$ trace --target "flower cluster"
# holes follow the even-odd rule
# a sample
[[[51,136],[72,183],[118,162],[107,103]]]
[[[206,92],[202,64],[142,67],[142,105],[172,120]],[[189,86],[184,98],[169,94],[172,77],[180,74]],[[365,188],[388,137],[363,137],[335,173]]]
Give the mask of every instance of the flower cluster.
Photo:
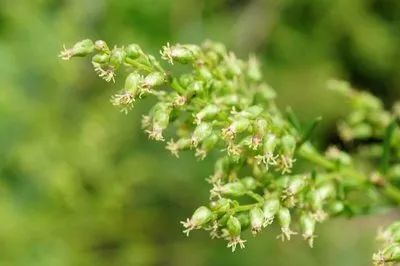
[[[385,111],[380,101],[371,95],[351,89],[347,83],[336,81],[330,82],[330,87],[344,94],[352,101],[354,110],[339,126],[340,135],[347,141],[372,138],[378,139],[375,143],[351,153],[337,147],[330,147],[323,155],[308,141],[319,119],[306,126],[299,122],[293,112],[282,113],[275,104],[276,93],[263,79],[259,63],[253,55],[246,60],[239,59],[222,44],[208,41],[199,46],[188,44],[165,45],[159,53],[166,62],[164,66],[152,56],[146,53],[136,44],[110,49],[104,41],[84,40],[61,52],[60,57],[66,60],[76,56],[84,56],[94,53],[92,63],[97,74],[107,81],[114,81],[119,68],[124,67],[128,71],[123,89],[111,97],[111,103],[127,114],[132,109],[136,100],[148,96],[155,96],[157,101],[148,114],[143,116],[142,125],[149,138],[159,141],[166,141],[166,148],[177,158],[182,151],[192,150],[197,158],[202,159],[212,152],[216,158],[214,173],[206,180],[211,184],[210,202],[196,209],[192,216],[182,223],[185,234],[189,235],[192,230],[201,229],[209,231],[211,238],[221,238],[227,241],[227,246],[235,251],[237,247],[244,248],[245,242],[242,232],[248,228],[255,236],[275,221],[281,228],[280,240],[290,240],[293,235],[300,235],[313,247],[316,225],[330,217],[341,215],[354,215],[370,210],[381,203],[376,198],[400,203],[400,193],[394,181],[389,179],[400,172],[399,161],[395,159],[400,153],[400,135],[396,125],[400,112],[397,104],[392,113]],[[358,160],[370,161],[379,156],[384,158],[380,168],[360,169]],[[186,72],[172,70],[177,63],[187,65]],[[362,202],[348,195],[355,193],[363,194]],[[173,128],[171,135],[166,136],[165,131],[169,127]]]

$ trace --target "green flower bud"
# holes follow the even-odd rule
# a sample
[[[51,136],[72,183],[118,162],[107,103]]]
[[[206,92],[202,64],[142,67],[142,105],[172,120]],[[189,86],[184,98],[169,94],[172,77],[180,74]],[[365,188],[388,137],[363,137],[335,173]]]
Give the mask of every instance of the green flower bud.
[[[249,57],[247,73],[248,77],[253,81],[259,81],[262,79],[262,75],[259,62],[258,61],[254,55],[253,55]]]
[[[251,225],[251,230],[253,234],[254,235],[260,232],[262,228],[264,225],[265,220],[264,219],[264,215],[263,211],[259,208],[257,207],[255,207],[251,209],[249,213]]]
[[[241,179],[241,181],[247,190],[254,190],[256,189],[258,184],[257,181],[257,180],[250,176],[246,177],[245,177]]]
[[[152,129],[146,131],[149,135],[150,138],[159,141],[163,141],[164,139],[162,135],[164,129],[166,129],[169,123],[171,109],[169,105],[165,103],[161,102],[160,102],[153,107],[150,113],[150,115],[152,118]]]
[[[196,150],[196,154],[195,155],[201,159],[204,159],[208,152],[212,150],[218,142],[219,140],[219,138],[217,134],[211,134],[211,135],[205,138],[202,142],[201,147]]]
[[[172,65],[175,61],[182,64],[186,64],[194,61],[195,57],[194,52],[193,54],[194,48],[191,46],[186,46],[178,44],[173,46],[170,46],[168,42],[167,45],[163,47],[162,51],[160,52],[163,59],[168,60]]]
[[[135,44],[130,44],[125,48],[126,56],[131,59],[133,60],[138,58],[142,53],[142,51],[139,45]]]
[[[227,247],[232,248],[232,252],[236,251],[236,246],[239,245],[242,249],[245,247],[244,244],[247,241],[240,239],[240,234],[242,229],[242,225],[239,219],[233,216],[230,216],[227,222],[227,227],[226,232],[227,230],[228,235],[227,239],[229,240]]]
[[[254,97],[255,100],[263,100],[260,102],[265,103],[266,100],[268,102],[274,100],[276,97],[276,93],[268,84],[264,83],[263,83],[257,87],[257,91]]]
[[[197,145],[209,136],[210,136],[213,131],[213,129],[211,123],[207,123],[203,122],[204,123],[201,123],[196,127],[194,131],[191,139],[192,143],[192,146],[197,147]]]
[[[282,234],[279,236],[277,237],[280,238],[283,242],[285,239],[290,240],[291,236],[296,234],[295,232],[291,231],[290,227],[291,221],[291,215],[289,209],[282,207],[281,207],[278,212],[278,218],[281,228]]]
[[[325,202],[328,198],[333,198],[335,195],[335,191],[336,193],[335,187],[332,183],[328,182],[317,188],[313,191],[310,191],[310,203],[314,210],[318,210],[323,208],[322,207]]]
[[[250,220],[249,213],[247,212],[241,212],[237,214],[236,213],[236,217],[239,221],[241,225],[241,230],[243,231],[247,229],[250,225]]]
[[[275,216],[278,212],[280,208],[280,204],[279,200],[275,198],[271,198],[266,200],[263,207],[263,213],[265,220],[265,226],[272,224],[273,221]]]
[[[142,80],[142,76],[139,73],[135,72],[131,72],[127,77],[125,81],[124,90],[132,93],[136,96],[138,92],[139,88],[139,86]]]
[[[386,263],[400,262],[400,245],[397,243],[393,243],[384,249],[373,255],[373,260],[375,264],[376,265],[381,266],[386,265]]]
[[[92,62],[100,64],[103,64],[108,63],[109,59],[109,55],[104,53],[99,53],[101,54],[97,54],[93,56],[92,61]]]
[[[238,116],[245,118],[252,119],[256,118],[257,117],[264,111],[263,107],[256,105],[254,105],[244,110],[239,113],[238,112]]]
[[[235,181],[235,182],[228,183],[223,185],[220,185],[216,184],[212,190],[210,192],[212,197],[215,196],[225,195],[237,197],[244,195],[246,192],[247,191],[243,183],[239,181]]]
[[[213,79],[213,76],[210,70],[207,68],[203,66],[198,69],[198,73],[201,79],[205,81],[209,81]]]
[[[282,149],[284,154],[287,155],[293,155],[294,152],[296,147],[296,140],[293,136],[289,135],[286,135],[282,137],[281,142]]]
[[[290,176],[290,179],[287,186],[285,190],[285,193],[288,195],[295,195],[302,191],[308,184],[309,177],[301,175],[297,175],[295,176]]]
[[[123,62],[125,59],[126,55],[125,51],[121,48],[117,48],[116,46],[111,52],[110,59],[110,63],[114,68],[118,68]]]
[[[264,119],[262,118],[258,118],[254,123],[254,130],[256,134],[262,136],[266,135],[268,126],[268,122]]]
[[[226,63],[225,67],[226,67],[228,77],[240,76],[242,73],[242,62],[236,58],[236,57],[233,53],[229,53],[228,56],[227,56],[224,58]]]
[[[82,57],[90,54],[94,52],[95,46],[92,40],[88,39],[86,39],[74,44],[73,48],[67,49],[64,46],[64,50],[60,53],[59,57],[64,60],[68,60],[72,57]]]
[[[225,198],[221,198],[219,199],[211,202],[210,205],[211,210],[221,212],[227,212],[230,208],[230,200]]]
[[[97,40],[96,42],[95,40],[95,49],[100,52],[105,53],[109,53],[110,51],[108,46],[105,41],[101,40]]]
[[[199,93],[202,91],[203,91],[204,87],[202,82],[200,81],[193,81],[192,83],[188,85],[187,90],[187,94],[191,96],[192,95]]]
[[[235,237],[236,236],[240,236],[241,232],[241,224],[239,220],[239,219],[234,216],[230,216],[227,222],[227,228],[230,235],[231,236]]]
[[[241,133],[248,129],[250,125],[250,121],[246,118],[238,118],[240,119],[236,120],[233,122],[231,124],[228,128],[223,129],[223,136],[228,139],[232,139],[237,135],[235,134]]]
[[[209,104],[199,111],[195,116],[195,120],[196,124],[198,124],[205,119],[210,119],[214,117],[218,114],[220,110],[217,106],[213,104]]]
[[[222,56],[226,54],[227,52],[226,48],[224,44],[217,42],[215,42],[208,40],[202,44],[203,49],[207,51],[211,51],[214,52],[220,56]]]
[[[176,142],[175,142],[172,140],[171,140],[167,143],[166,148],[168,150],[174,155],[178,158],[179,158],[179,151],[187,149],[189,149],[191,145],[191,139],[187,138],[181,138]]]
[[[195,210],[195,211],[191,218],[186,220],[186,221],[181,222],[186,230],[182,231],[188,236],[191,230],[198,229],[202,226],[209,222],[213,217],[213,214],[211,210],[204,206],[202,206]]]
[[[316,222],[314,218],[309,214],[307,213],[303,213],[300,217],[300,225],[302,233],[303,238],[309,243],[310,247],[313,247],[313,241],[315,237],[314,234],[315,230],[315,226]]]
[[[152,72],[145,77],[141,85],[143,92],[149,92],[151,88],[153,88],[164,84],[165,82],[165,75],[159,72]]]
[[[343,202],[339,201],[335,201],[330,203],[329,203],[328,207],[329,213],[333,215],[337,215],[341,213],[345,208],[345,206]]]

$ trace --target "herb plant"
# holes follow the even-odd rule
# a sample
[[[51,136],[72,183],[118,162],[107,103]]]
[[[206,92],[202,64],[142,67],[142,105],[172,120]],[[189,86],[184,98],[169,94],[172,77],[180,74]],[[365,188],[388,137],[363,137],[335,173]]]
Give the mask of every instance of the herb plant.
[[[313,132],[321,119],[317,118],[304,126],[290,109],[283,113],[275,104],[276,93],[263,79],[259,64],[254,55],[242,61],[220,43],[206,41],[200,46],[189,44],[166,45],[160,50],[161,58],[168,62],[163,65],[153,56],[144,52],[137,44],[111,48],[103,40],[93,41],[86,39],[61,52],[60,57],[65,60],[94,54],[91,61],[96,73],[107,82],[114,81],[122,67],[127,71],[124,87],[111,97],[111,102],[125,114],[132,110],[136,101],[149,96],[155,97],[157,101],[148,114],[143,116],[142,125],[150,139],[166,142],[166,148],[177,158],[182,151],[191,150],[200,161],[211,153],[215,159],[214,172],[206,179],[211,185],[209,202],[197,208],[189,219],[182,221],[184,234],[189,235],[192,230],[201,229],[208,231],[211,237],[224,239],[232,250],[245,247],[246,240],[242,239],[242,232],[249,228],[254,236],[274,222],[279,224],[282,232],[276,237],[283,241],[289,240],[295,235],[300,235],[313,247],[316,224],[337,216],[353,216],[373,213],[382,208],[396,207],[400,202],[400,104],[395,104],[392,111],[385,110],[381,101],[369,93],[355,90],[346,82],[333,80],[327,86],[343,95],[351,103],[352,111],[338,124],[339,134],[345,143],[352,143],[346,151],[332,145],[324,152],[319,151],[309,142]],[[400,262],[400,222],[395,222],[387,228],[380,230],[379,237],[384,243],[383,248],[372,256],[376,266]]]

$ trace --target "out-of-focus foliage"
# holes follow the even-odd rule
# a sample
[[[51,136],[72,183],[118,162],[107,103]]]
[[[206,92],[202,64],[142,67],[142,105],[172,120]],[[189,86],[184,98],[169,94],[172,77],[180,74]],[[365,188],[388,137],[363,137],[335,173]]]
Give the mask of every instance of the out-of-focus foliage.
[[[211,172],[211,161],[198,162],[189,155],[176,160],[160,145],[149,142],[139,128],[140,115],[149,103],[140,103],[127,117],[105,103],[112,92],[81,61],[63,64],[56,57],[63,43],[87,37],[102,38],[118,43],[136,42],[156,53],[156,49],[167,42],[198,42],[207,38],[222,41],[240,54],[255,52],[263,61],[263,68],[268,81],[278,91],[280,106],[292,105],[303,119],[323,115],[325,120],[319,132],[321,146],[328,139],[335,139],[333,119],[345,112],[338,99],[324,89],[325,80],[334,77],[342,77],[363,88],[369,88],[390,103],[400,95],[400,2],[396,0],[345,0],[329,1],[307,0],[268,1],[220,0],[121,0],[117,1],[73,0],[67,1],[45,0],[18,1],[4,0],[0,2],[0,148],[0,265],[295,265],[367,265],[374,247],[373,230],[382,220],[361,219],[351,222],[339,220],[326,225],[317,233],[320,237],[315,248],[310,250],[302,241],[282,245],[274,239],[276,232],[270,232],[252,242],[244,252],[233,255],[217,242],[209,241],[205,235],[195,233],[189,242],[180,231],[179,221],[206,197],[209,189],[203,181]]]

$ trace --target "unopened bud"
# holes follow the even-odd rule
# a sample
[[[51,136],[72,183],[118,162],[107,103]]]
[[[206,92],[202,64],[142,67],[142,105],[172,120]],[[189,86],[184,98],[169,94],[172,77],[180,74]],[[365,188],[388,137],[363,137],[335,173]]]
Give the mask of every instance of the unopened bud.
[[[64,60],[68,60],[72,57],[82,57],[92,53],[94,51],[95,47],[93,41],[89,39],[86,39],[74,44],[73,48],[67,49],[64,46],[64,50],[60,53],[59,57]]]
[[[139,45],[135,44],[130,44],[125,48],[126,56],[131,59],[133,60],[138,58],[141,55],[142,51]]]
[[[249,213],[251,225],[251,230],[254,235],[260,232],[262,228],[264,225],[264,215],[263,211],[259,208],[257,207],[255,207],[251,209]]]

